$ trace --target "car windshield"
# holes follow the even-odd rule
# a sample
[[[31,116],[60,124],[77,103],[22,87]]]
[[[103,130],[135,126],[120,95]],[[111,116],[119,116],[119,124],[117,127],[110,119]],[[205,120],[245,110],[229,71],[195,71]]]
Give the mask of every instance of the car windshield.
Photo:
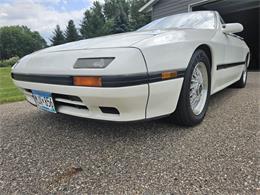
[[[155,20],[143,27],[138,30],[139,31],[155,30],[159,30],[175,28],[185,28],[206,29],[214,29],[215,27],[215,20],[214,13],[209,11],[201,11],[197,12],[192,12],[186,13],[170,16]]]

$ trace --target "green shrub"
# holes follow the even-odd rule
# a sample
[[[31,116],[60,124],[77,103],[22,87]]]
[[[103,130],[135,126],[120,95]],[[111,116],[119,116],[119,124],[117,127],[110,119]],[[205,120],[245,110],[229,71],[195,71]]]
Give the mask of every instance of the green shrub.
[[[13,66],[19,59],[19,57],[17,56],[10,58],[6,60],[1,60],[0,63],[0,67],[6,67]]]

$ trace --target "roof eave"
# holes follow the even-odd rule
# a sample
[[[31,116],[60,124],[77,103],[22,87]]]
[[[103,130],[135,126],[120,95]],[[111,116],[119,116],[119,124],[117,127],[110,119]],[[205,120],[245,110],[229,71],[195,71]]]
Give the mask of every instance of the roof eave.
[[[159,0],[150,0],[149,2],[144,5],[144,6],[139,9],[139,12],[148,12],[152,11],[152,9],[153,5],[157,3]]]

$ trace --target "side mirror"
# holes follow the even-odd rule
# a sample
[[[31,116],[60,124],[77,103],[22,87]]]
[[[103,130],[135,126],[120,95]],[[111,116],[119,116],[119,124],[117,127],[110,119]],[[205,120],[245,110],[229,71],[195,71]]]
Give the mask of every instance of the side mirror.
[[[227,23],[229,24],[224,24],[222,25],[222,29],[223,33],[228,33],[226,34],[231,33],[235,33],[242,32],[244,28],[243,27],[240,23]]]

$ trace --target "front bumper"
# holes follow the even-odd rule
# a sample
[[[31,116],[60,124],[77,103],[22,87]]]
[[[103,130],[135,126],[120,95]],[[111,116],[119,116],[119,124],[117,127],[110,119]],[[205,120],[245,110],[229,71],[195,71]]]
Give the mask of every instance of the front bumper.
[[[159,82],[125,87],[105,88],[85,87],[69,86],[48,84],[36,83],[13,80],[16,86],[18,86],[24,93],[27,99],[30,103],[35,105],[31,90],[38,90],[52,93],[56,110],[57,112],[80,117],[95,119],[113,121],[133,121],[159,117],[161,116],[168,115],[174,112],[176,108],[181,90],[183,78],[178,78]]]
[[[32,97],[30,90],[38,90],[52,93],[56,95],[61,95],[63,96],[54,97],[54,101],[56,108],[57,112],[80,117],[103,120],[116,121],[130,121],[141,120],[146,118],[146,109],[148,94],[148,84],[127,87],[107,88],[83,87],[55,85],[49,84],[35,83],[13,80],[16,86],[21,88],[25,95],[27,100],[31,103],[35,105],[34,99]],[[106,108],[112,108],[118,110],[119,113],[106,113],[101,110],[105,107]],[[78,97],[80,101],[71,100],[64,97],[64,95]]]

